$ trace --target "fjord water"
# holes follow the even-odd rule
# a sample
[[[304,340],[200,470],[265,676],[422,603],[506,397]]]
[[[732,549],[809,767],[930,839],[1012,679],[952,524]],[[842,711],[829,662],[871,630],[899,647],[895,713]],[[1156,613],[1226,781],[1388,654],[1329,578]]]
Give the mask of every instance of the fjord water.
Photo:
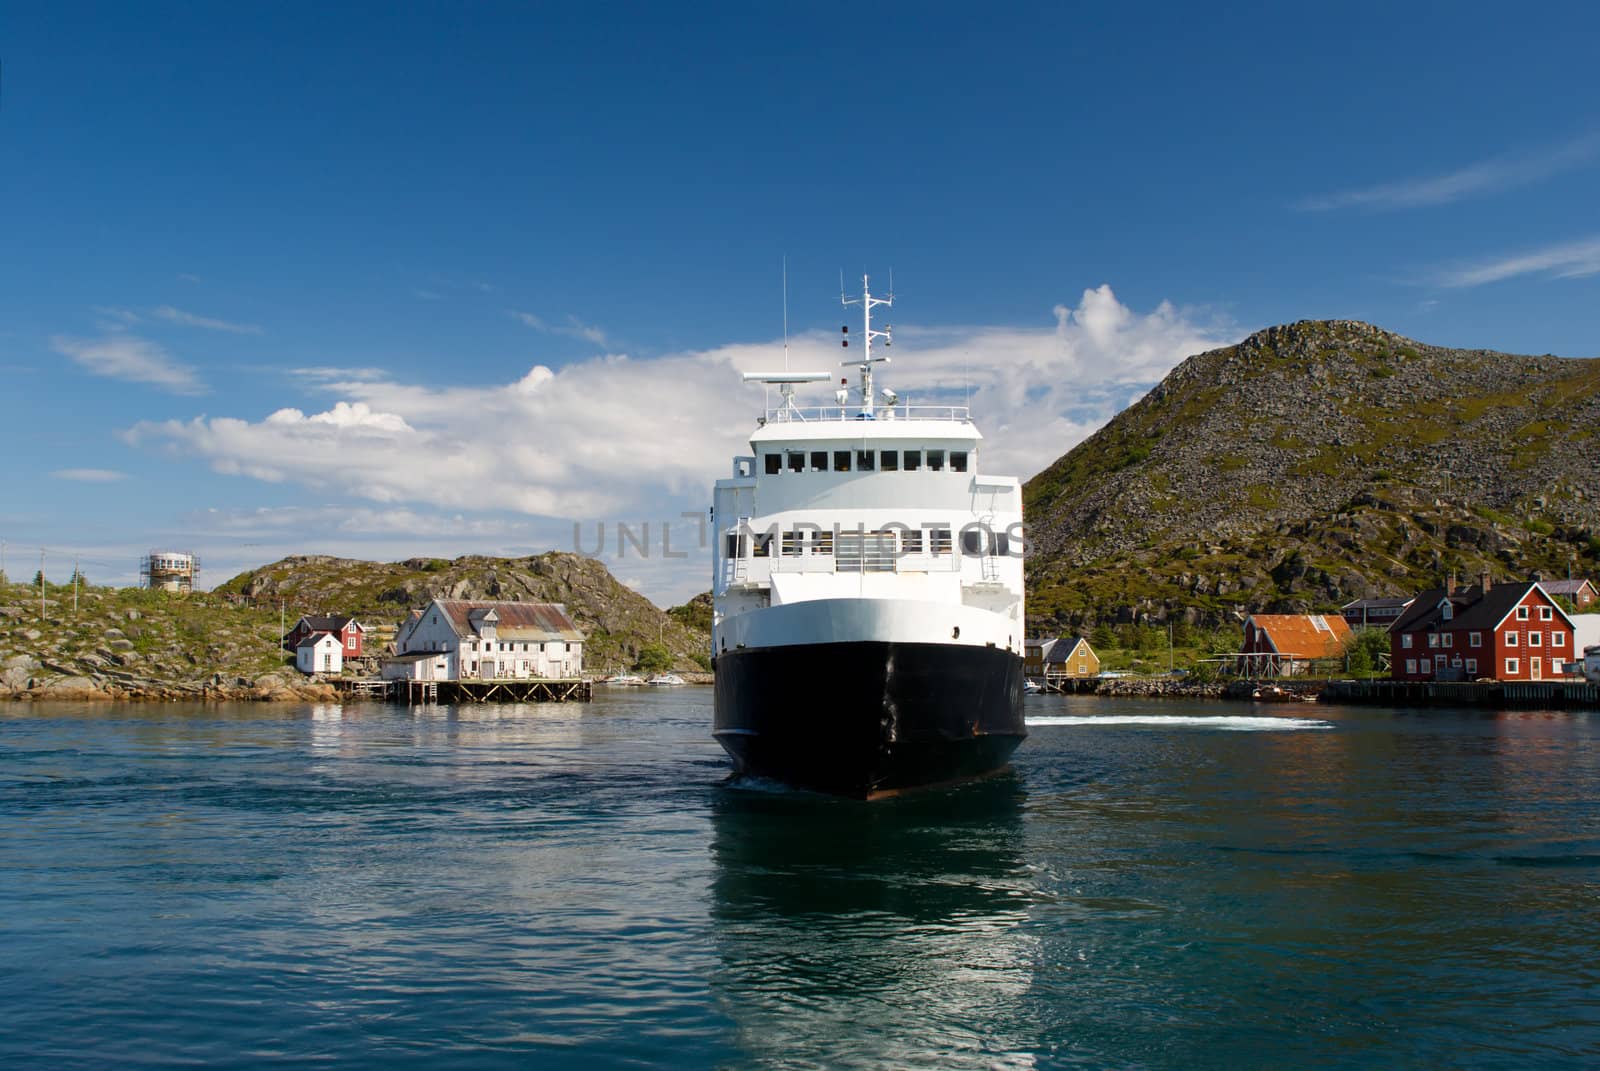
[[[13,1067],[360,1065],[482,1067],[1577,1067],[1600,1060],[1600,717],[1578,713],[1418,712],[1029,697],[1032,732],[1009,775],[984,784],[867,805],[725,782],[726,764],[709,736],[709,689],[603,692],[594,704],[515,707],[0,705],[0,1066]]]

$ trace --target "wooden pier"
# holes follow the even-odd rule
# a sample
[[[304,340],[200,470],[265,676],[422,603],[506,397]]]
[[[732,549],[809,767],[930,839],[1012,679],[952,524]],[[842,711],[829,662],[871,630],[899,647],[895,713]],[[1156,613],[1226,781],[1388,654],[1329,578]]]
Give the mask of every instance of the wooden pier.
[[[1373,680],[1369,681],[1329,681],[1320,695],[1324,702],[1397,706],[1469,706],[1502,709],[1600,709],[1600,684],[1577,681],[1491,682],[1429,682]]]
[[[353,698],[380,699],[412,705],[438,703],[455,704],[480,703],[590,702],[592,698],[592,681],[580,678],[478,679],[454,680],[398,680],[329,678],[330,682],[342,693]]]

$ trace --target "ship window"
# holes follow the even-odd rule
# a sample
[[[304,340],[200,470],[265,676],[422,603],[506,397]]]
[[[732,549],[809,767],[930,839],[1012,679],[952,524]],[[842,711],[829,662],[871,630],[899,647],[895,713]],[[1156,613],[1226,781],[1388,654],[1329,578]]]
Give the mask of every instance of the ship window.
[[[790,557],[800,556],[803,539],[803,533],[797,530],[790,530],[783,533],[782,538],[782,555]]]
[[[993,532],[990,536],[990,553],[999,556],[1005,556],[1009,554],[1009,539],[1006,532]]]
[[[836,567],[839,572],[892,572],[895,566],[894,535],[893,531],[879,531],[871,533],[839,532]]]
[[[901,544],[903,552],[907,554],[921,554],[923,547],[923,533],[919,530],[906,530],[901,533]]]
[[[772,536],[770,532],[759,533],[754,536],[754,548],[753,557],[760,558],[770,557],[770,547],[772,540]]]
[[[908,450],[904,452],[904,471],[915,471],[921,468],[921,451],[917,450]]]
[[[957,472],[966,472],[968,456],[966,452],[962,451],[952,451],[949,455],[950,470]]]
[[[944,467],[944,451],[940,450],[928,450],[927,457],[928,468],[932,471],[942,471]]]
[[[813,554],[832,555],[833,551],[833,533],[829,531],[816,531],[813,536]]]
[[[858,450],[856,453],[856,467],[858,471],[873,471],[875,468],[875,455],[874,451],[868,450]]]
[[[947,527],[937,527],[929,529],[929,540],[931,552],[936,555],[950,553],[952,545],[952,530]]]
[[[964,553],[968,555],[981,555],[983,546],[983,533],[976,529],[962,530],[961,541]]]
[[[765,467],[766,474],[771,475],[778,474],[781,470],[781,455],[774,453],[769,453],[764,455]]]
[[[898,451],[892,450],[880,451],[880,466],[882,471],[897,471],[899,467],[899,458]]]
[[[828,456],[827,451],[812,451],[810,454],[810,470],[816,472],[828,470]]]
[[[833,452],[834,460],[834,471],[841,472],[847,472],[851,470],[850,461],[850,451],[846,450],[837,450]]]
[[[789,471],[798,473],[804,471],[805,465],[805,455],[803,451],[788,451],[786,457]]]
[[[726,549],[725,556],[729,558],[742,558],[748,556],[748,536],[729,532],[726,536]]]

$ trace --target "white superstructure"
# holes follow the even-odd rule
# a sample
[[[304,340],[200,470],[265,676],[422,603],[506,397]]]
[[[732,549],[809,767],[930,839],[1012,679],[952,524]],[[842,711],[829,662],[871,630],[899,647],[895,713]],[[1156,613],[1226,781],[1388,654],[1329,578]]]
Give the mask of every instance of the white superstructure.
[[[891,335],[872,328],[871,310],[893,299],[872,297],[864,278],[862,305],[865,322],[860,360],[842,362],[860,371],[856,390],[838,389],[832,405],[804,407],[794,401],[796,388],[834,379],[829,372],[751,373],[744,379],[779,388],[780,404],[766,410],[750,440],[751,454],[734,458],[732,475],[716,482],[714,496],[714,653],[747,648],[862,641],[993,647],[1021,654],[1024,629],[1021,492],[1019,479],[983,471],[982,437],[963,406],[917,406],[888,390],[875,395],[873,342]]]

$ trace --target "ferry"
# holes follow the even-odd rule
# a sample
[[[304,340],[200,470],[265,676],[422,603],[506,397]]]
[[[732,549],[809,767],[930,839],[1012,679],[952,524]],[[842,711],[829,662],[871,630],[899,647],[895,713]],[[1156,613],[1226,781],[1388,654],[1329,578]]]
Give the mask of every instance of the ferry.
[[[892,343],[892,327],[873,328],[873,309],[893,304],[893,296],[874,296],[864,275],[860,298],[840,298],[862,312],[859,358],[841,362],[858,380],[841,379],[830,406],[801,406],[796,389],[834,381],[831,371],[749,372],[742,379],[765,386],[769,402],[750,437],[750,454],[733,458],[731,475],[715,483],[712,513],[714,736],[731,757],[737,773],[837,795],[868,799],[985,776],[1004,768],[1026,734],[1022,711],[1024,611],[1021,487],[1017,477],[987,473],[982,467],[982,437],[965,406],[915,406],[892,390],[876,390],[873,375]]]

